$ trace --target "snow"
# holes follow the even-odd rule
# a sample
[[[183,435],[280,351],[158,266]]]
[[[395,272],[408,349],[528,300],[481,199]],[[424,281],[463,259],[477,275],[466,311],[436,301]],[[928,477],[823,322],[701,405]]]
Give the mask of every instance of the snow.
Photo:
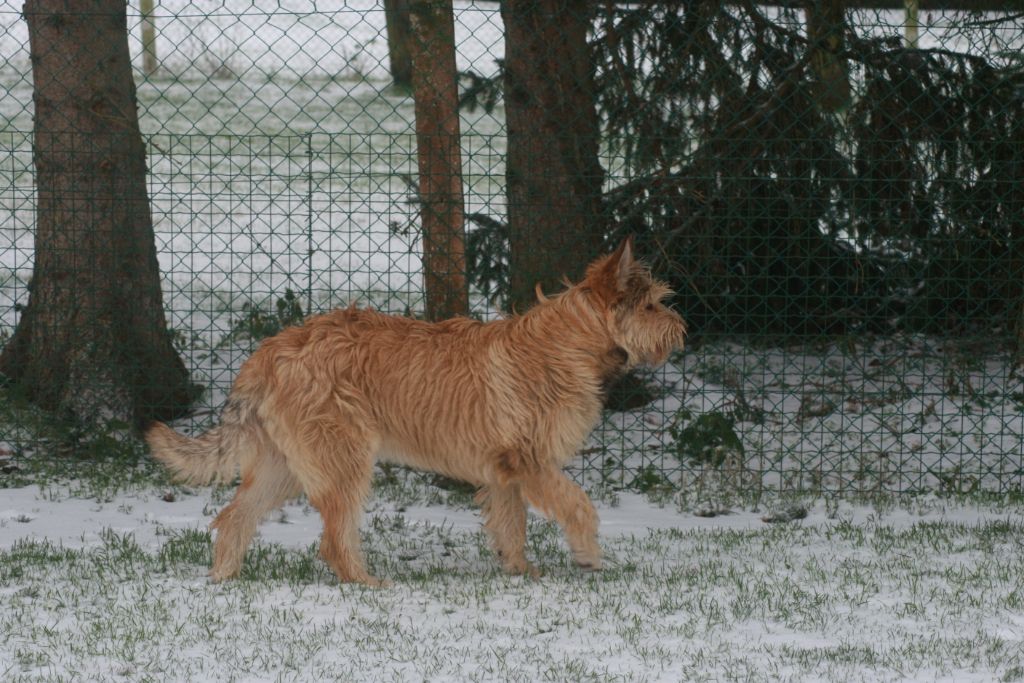
[[[599,503],[601,539],[611,558],[604,573],[584,575],[565,563],[563,543],[538,518],[531,518],[529,553],[546,573],[538,582],[500,575],[482,549],[483,537],[475,511],[440,505],[402,505],[386,498],[371,499],[363,529],[370,567],[396,583],[380,592],[335,584],[322,566],[299,579],[276,575],[266,559],[282,548],[293,563],[311,555],[321,524],[305,503],[293,502],[264,522],[248,562],[264,563],[249,579],[209,585],[197,560],[146,561],[205,527],[224,500],[223,491],[178,491],[170,503],[162,490],[140,488],[102,502],[70,496],[58,487],[4,489],[0,502],[0,554],[14,571],[0,570],[0,672],[6,680],[60,680],[77,676],[90,680],[585,680],[1010,680],[1019,675],[1024,651],[1024,617],[1018,608],[1024,512],[1019,506],[982,506],[924,497],[908,505],[811,501],[804,521],[772,526],[760,521],[764,511],[741,507],[716,518],[705,518],[628,493]],[[55,547],[92,553],[68,556],[50,552],[47,562],[18,559],[28,543],[46,540]]]
[[[120,534],[130,533],[144,547],[159,547],[167,530],[203,529],[211,522],[212,512],[220,507],[204,494],[177,496],[173,502],[165,502],[156,491],[126,495],[110,502],[64,496],[38,486],[4,490],[0,499],[0,548],[8,549],[22,538],[46,539],[65,547],[78,548],[96,544],[102,530],[111,529]],[[605,504],[600,511],[602,532],[609,535],[639,535],[650,529],[677,529],[683,531],[707,529],[753,529],[765,526],[757,512],[739,512],[715,518],[682,515],[672,507],[656,506],[639,494],[623,492],[614,507]],[[316,541],[322,528],[319,516],[304,501],[292,501],[260,527],[261,540],[295,549],[305,548]],[[402,513],[410,524],[445,525],[462,531],[475,531],[481,527],[479,515],[475,510],[438,506],[402,506]],[[377,514],[393,514],[396,507],[385,502],[371,505]],[[977,521],[980,517],[958,513],[960,517]],[[813,513],[823,519],[822,509]],[[902,523],[912,523],[908,516]]]

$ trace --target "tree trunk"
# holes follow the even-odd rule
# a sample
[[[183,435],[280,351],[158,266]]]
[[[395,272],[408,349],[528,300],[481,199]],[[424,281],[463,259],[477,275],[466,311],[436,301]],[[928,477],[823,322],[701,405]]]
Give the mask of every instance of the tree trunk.
[[[427,319],[438,320],[469,313],[466,275],[460,133],[455,57],[453,8],[451,0],[411,0],[411,18],[412,38],[409,42],[413,63],[413,79],[418,157]]]
[[[843,0],[809,0],[806,9],[808,39],[811,44],[811,65],[817,80],[815,96],[821,109],[830,112],[842,112],[850,105],[851,93],[847,63],[842,54],[844,50],[845,4]]]
[[[156,45],[154,9],[154,0],[140,0],[141,30],[141,39],[143,51],[143,73],[148,77],[154,75],[158,68]]]
[[[506,177],[510,242],[510,306],[521,311],[535,302],[534,286],[539,282],[546,291],[557,288],[562,275],[577,280],[601,248],[604,230],[600,207],[603,171],[598,159],[599,123],[594,100],[593,69],[587,38],[591,23],[591,4],[583,0],[508,0],[501,5],[506,34],[505,93],[508,146]]]
[[[401,88],[408,89],[412,87],[412,59],[409,46],[411,33],[409,0],[384,0],[390,71],[394,85]]]
[[[1016,336],[1015,353],[1015,362],[1018,368],[1024,369],[1024,213],[1017,209],[1010,223],[1010,246],[1012,257],[1009,277],[1006,289],[1006,300],[1016,304],[1008,307],[1011,319],[1007,321]],[[1002,163],[997,176],[1002,178],[1005,206],[1024,207],[1024,164],[1020,163],[1021,152],[1024,148],[1024,139],[1018,137],[1014,146],[1018,150],[1015,161],[1012,154]]]
[[[126,6],[122,0],[27,0],[23,11],[28,24],[34,87],[34,158],[38,198],[34,269],[29,300],[14,335],[0,355],[0,373],[35,403],[87,428],[116,421],[138,425],[150,419],[170,419],[183,413],[195,395],[187,371],[173,347],[164,316],[154,237],[146,190],[145,150],[139,129],[128,45]]]

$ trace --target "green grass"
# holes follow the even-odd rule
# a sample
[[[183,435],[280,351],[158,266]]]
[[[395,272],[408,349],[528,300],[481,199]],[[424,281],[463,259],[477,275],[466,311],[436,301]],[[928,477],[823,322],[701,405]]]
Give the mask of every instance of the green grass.
[[[108,501],[123,492],[169,484],[164,468],[149,457],[141,441],[116,424],[86,433],[73,432],[69,426],[25,400],[15,392],[0,386],[0,425],[5,426],[0,434],[14,444],[14,449],[0,463],[0,489],[21,487],[34,484],[40,486],[44,495],[56,497],[69,496]]]
[[[659,528],[604,538],[609,564],[602,573],[584,574],[575,568],[556,527],[531,517],[528,554],[543,570],[539,582],[502,575],[480,529],[419,521],[407,510],[424,506],[457,511],[472,507],[471,492],[404,469],[380,467],[362,531],[370,571],[395,583],[386,591],[339,584],[318,556],[315,533],[289,547],[257,539],[237,581],[211,586],[205,578],[212,557],[209,531],[160,526],[146,542],[117,529],[98,529],[98,537],[70,547],[31,534],[0,550],[0,681],[118,680],[716,680],[721,681],[955,679],[969,674],[997,680],[1021,680],[1024,584],[1022,500],[1004,496],[869,496],[858,501],[825,499],[826,519],[734,529],[727,524],[693,529],[691,510],[707,510],[708,499],[684,490],[652,490],[648,502],[680,520],[680,528]],[[83,498],[139,516],[147,498],[194,495],[196,491],[171,485],[151,462],[112,457],[98,464],[26,460],[16,479],[0,477],[5,486],[38,484],[42,507]],[[747,496],[734,494],[717,498],[717,514],[756,514],[820,505],[821,498],[806,494]],[[593,492],[610,516],[622,494],[605,488]],[[941,514],[950,509],[982,509],[974,521],[952,521]],[[232,489],[210,489],[209,515],[229,499]]]
[[[211,537],[203,531],[170,532],[157,548],[142,547],[132,536],[106,530],[96,546],[63,549],[43,540],[25,540],[0,553],[0,678],[6,681],[247,679],[308,680],[806,680],[883,680],[987,675],[1000,680],[1020,680],[1024,563],[1020,562],[1021,523],[1018,519],[965,524],[926,520],[904,528],[878,523],[819,526],[782,525],[747,531],[666,529],[610,539],[611,567],[596,575],[577,572],[553,526],[531,519],[530,550],[545,572],[539,582],[500,574],[480,532],[416,522],[393,510],[371,514],[362,531],[371,570],[396,582],[386,591],[337,584],[312,547],[293,549],[259,542],[250,552],[241,579],[217,586],[206,583]]]

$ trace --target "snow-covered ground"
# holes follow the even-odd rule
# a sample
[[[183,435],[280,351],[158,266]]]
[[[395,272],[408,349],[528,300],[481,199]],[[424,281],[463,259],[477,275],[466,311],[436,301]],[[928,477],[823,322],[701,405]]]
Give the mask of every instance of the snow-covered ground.
[[[362,528],[370,569],[395,583],[385,590],[338,585],[315,554],[320,519],[303,502],[290,504],[263,524],[241,580],[213,586],[204,579],[210,553],[206,525],[224,500],[223,492],[139,489],[102,500],[76,498],[57,485],[3,490],[0,505],[0,679],[7,681],[119,680],[584,681],[914,681],[1013,681],[1024,677],[1024,512],[1018,507],[975,507],[932,498],[871,507],[840,501],[810,503],[805,519],[775,525],[762,521],[771,508],[738,507],[729,514],[704,519],[629,493],[599,503],[602,542],[611,560],[603,573],[584,574],[573,568],[560,536],[550,524],[531,517],[529,553],[545,574],[537,581],[499,574],[474,512],[455,505],[424,504],[387,496],[372,500]]]

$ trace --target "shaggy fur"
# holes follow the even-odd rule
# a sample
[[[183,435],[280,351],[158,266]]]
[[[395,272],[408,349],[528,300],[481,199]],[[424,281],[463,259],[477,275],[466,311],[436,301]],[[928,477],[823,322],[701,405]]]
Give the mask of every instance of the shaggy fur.
[[[630,366],[663,363],[673,349],[682,348],[686,329],[681,317],[661,302],[671,292],[634,258],[630,239],[611,254],[592,263],[583,281],[552,297],[538,296],[539,304],[524,314],[488,323],[463,318],[431,323],[351,307],[314,317],[265,341],[242,367],[217,427],[192,440],[157,422],[146,433],[152,452],[182,480],[198,483],[232,479],[240,465],[241,483],[232,502],[222,510],[211,526],[218,530],[211,578],[217,581],[238,575],[247,547],[262,516],[304,490],[324,520],[321,555],[342,581],[381,585],[367,570],[360,549],[359,522],[375,459],[399,463],[460,479],[478,486],[486,527],[506,572],[537,574],[525,557],[527,503],[559,523],[579,566],[600,569],[596,511],[585,493],[562,472],[599,419],[605,383]]]

